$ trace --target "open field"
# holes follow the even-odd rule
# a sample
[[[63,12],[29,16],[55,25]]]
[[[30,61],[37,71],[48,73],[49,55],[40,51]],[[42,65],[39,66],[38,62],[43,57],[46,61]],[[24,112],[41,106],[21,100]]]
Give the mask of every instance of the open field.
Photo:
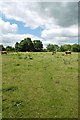
[[[2,58],[0,54],[0,120],[2,117]]]
[[[3,60],[2,67],[2,72],[3,86],[2,93],[3,91],[3,96],[2,101],[3,99],[2,112],[3,118],[77,118],[78,116],[78,63],[79,59],[78,57],[78,53],[73,53],[70,55],[64,55],[64,53],[58,53],[54,55],[50,53],[46,52],[42,53],[38,53],[34,52],[36,53],[20,53],[16,54],[14,53],[12,54],[2,55],[2,62]]]

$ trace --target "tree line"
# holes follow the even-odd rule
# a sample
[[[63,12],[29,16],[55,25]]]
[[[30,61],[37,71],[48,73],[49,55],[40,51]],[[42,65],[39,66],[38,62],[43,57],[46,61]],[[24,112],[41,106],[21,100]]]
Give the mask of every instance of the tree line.
[[[16,42],[15,45],[15,47],[9,46],[5,47],[2,45],[0,45],[0,51],[6,51],[4,50],[9,51],[24,52],[28,51],[29,52],[51,52],[55,51],[62,52],[67,51],[80,52],[80,44],[75,44],[71,45],[69,44],[65,44],[60,46],[55,44],[54,45],[52,44],[48,44],[46,48],[44,50],[42,42],[40,40],[36,40],[32,41],[31,38],[24,38],[24,40],[19,41],[21,42]]]

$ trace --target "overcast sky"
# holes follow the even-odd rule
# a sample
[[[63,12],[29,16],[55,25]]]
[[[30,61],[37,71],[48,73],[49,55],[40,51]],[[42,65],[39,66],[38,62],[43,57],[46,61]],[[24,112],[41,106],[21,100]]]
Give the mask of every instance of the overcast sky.
[[[2,44],[2,42],[5,46],[9,45],[14,46],[17,41],[21,41],[23,39],[27,37],[31,37],[33,41],[34,40],[37,39],[37,40],[41,40],[44,45],[45,48],[47,44],[59,44],[57,45],[66,44],[70,43],[68,44],[78,43],[78,3],[76,2],[15,2],[15,0],[11,2],[6,0],[8,2],[0,2],[0,44]],[[78,0],[74,0],[76,1]]]

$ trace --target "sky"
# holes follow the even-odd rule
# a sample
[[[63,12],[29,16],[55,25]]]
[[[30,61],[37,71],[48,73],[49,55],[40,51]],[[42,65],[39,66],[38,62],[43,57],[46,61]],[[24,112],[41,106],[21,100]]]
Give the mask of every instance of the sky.
[[[4,1],[0,1],[0,44],[2,44],[5,46],[14,46],[16,42],[19,42],[25,38],[29,37],[33,40],[41,40],[43,44],[44,48],[49,44],[56,44],[60,45],[65,44],[71,44],[78,43],[78,4],[77,0],[70,2],[69,1],[65,2],[61,1],[63,2],[35,2],[28,2],[24,1],[22,2],[21,0],[17,2],[14,0],[4,0],[6,1],[2,0]]]

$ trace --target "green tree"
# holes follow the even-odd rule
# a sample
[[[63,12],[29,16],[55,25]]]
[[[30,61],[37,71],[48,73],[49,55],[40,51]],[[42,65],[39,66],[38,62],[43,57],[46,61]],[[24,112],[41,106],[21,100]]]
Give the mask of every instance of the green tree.
[[[80,52],[80,44],[73,44],[71,47],[72,51],[75,52]]]
[[[60,51],[63,52],[65,51],[63,45],[60,46]]]
[[[33,44],[31,40],[31,38],[26,38],[20,42],[21,51],[23,52],[28,51],[29,52],[34,50],[34,48]]]
[[[11,46],[7,46],[6,49],[6,51],[14,51],[14,48]]]
[[[0,45],[0,51],[5,51],[5,47],[2,45]]]
[[[59,51],[59,49],[60,49],[58,45],[54,44],[54,47],[55,51]]]
[[[41,52],[43,48],[43,45],[41,41],[39,40],[34,40],[33,43],[34,47],[34,51],[39,52]]]
[[[28,51],[28,46],[27,39],[25,39],[21,41],[20,44],[20,51],[24,52]]]
[[[34,47],[32,42],[31,39],[32,38],[25,38],[23,41],[22,39],[20,43],[16,42],[15,47],[16,51],[20,51],[24,52],[29,51],[27,52],[34,51]]]
[[[52,44],[48,44],[47,46],[47,50],[50,52],[52,52],[56,50],[54,45]]]
[[[65,51],[70,51],[71,49],[71,45],[69,44],[63,44],[65,45],[61,45],[60,50],[60,51],[64,52]]]
[[[17,52],[21,50],[20,45],[20,43],[16,42],[15,47],[15,49]]]
[[[78,44],[78,52],[80,52],[80,44]]]

